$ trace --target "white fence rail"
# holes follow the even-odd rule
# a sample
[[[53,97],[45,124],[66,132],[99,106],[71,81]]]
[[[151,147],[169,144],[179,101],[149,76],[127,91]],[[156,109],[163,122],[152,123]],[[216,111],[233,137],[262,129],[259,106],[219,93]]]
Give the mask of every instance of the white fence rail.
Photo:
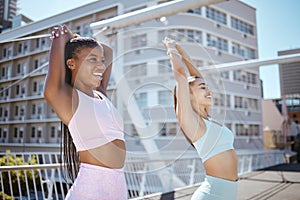
[[[59,164],[59,155],[51,153],[10,153],[9,156],[4,154],[0,155],[1,159],[0,176],[0,199],[31,199],[56,200],[64,198],[69,187],[66,183],[62,173],[61,164]],[[183,186],[191,185],[202,182],[205,172],[203,167],[201,161],[195,153],[176,159],[167,159],[147,160],[147,158],[141,159],[131,159],[126,162],[125,172],[129,198],[141,197],[149,194],[161,192],[166,192],[174,190],[179,183]],[[258,169],[280,164],[285,162],[283,151],[258,151],[256,152],[238,152],[239,162],[239,174],[241,174]],[[165,186],[161,184],[159,176],[162,176],[162,170],[167,176],[169,185]],[[15,166],[3,166],[4,159],[9,163],[15,162]],[[29,161],[29,165],[16,166],[21,159],[23,163]],[[157,163],[164,167],[160,169],[154,169]]]

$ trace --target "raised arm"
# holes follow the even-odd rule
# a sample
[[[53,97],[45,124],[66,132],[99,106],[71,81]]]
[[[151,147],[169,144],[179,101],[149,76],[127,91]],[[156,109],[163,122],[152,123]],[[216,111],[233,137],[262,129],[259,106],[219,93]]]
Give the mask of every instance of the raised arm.
[[[69,84],[65,82],[65,75],[66,73],[64,57],[65,52],[65,44],[74,36],[66,26],[58,26],[53,28],[52,35],[52,42],[50,52],[49,67],[44,86],[44,96],[46,100],[51,106],[56,113],[63,122],[67,125],[72,115],[72,106],[71,108],[72,100],[72,88]]]
[[[186,66],[189,72],[190,76],[193,76],[202,78],[202,76],[198,69],[194,66],[194,64],[192,60],[189,56],[180,45],[176,44],[176,48],[179,53],[182,57],[182,59]]]
[[[113,49],[108,46],[102,43],[100,44],[102,45],[104,52],[105,62],[106,68],[103,74],[103,78],[100,85],[97,89],[97,90],[106,95],[106,90],[110,79],[112,67],[113,57]]]
[[[192,142],[196,141],[200,137],[204,134],[205,131],[204,122],[194,111],[192,107],[190,96],[190,89],[189,84],[187,78],[187,72],[184,66],[184,64],[181,56],[176,48],[176,44],[175,41],[168,38],[166,38],[163,42],[167,49],[167,53],[170,57],[170,61],[172,66],[172,68],[176,82],[176,94],[177,102],[176,113],[178,120],[179,124],[183,130],[187,138]]]

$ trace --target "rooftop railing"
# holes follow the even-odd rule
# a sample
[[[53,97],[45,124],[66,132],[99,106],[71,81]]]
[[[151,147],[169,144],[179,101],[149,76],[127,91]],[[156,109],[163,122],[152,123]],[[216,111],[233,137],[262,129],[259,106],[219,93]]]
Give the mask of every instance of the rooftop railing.
[[[2,160],[5,156],[5,160],[11,159],[17,163],[17,160],[23,159],[23,161],[29,160],[33,164],[26,165],[0,166],[0,199],[34,199],[53,200],[64,199],[65,196],[70,186],[70,181],[66,182],[63,173],[62,165],[58,163],[59,154],[47,153],[8,153],[3,155]],[[173,191],[175,188],[202,183],[205,173],[202,163],[198,156],[193,152],[174,160],[174,152],[165,154],[162,158],[154,160],[150,160],[146,157],[142,158],[131,158],[126,162],[125,173],[128,191],[128,197],[132,199],[142,197],[149,194]],[[272,150],[268,151],[238,151],[239,163],[239,174],[241,174],[255,170],[279,164],[285,162],[284,152],[277,150]],[[35,163],[31,160],[35,159]],[[3,165],[3,159],[1,164]]]

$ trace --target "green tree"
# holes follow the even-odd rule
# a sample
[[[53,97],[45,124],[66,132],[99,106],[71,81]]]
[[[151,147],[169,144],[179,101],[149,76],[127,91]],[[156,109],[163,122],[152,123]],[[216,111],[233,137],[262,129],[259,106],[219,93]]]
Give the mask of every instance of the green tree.
[[[20,196],[20,190],[23,195],[26,195],[26,178],[27,176],[28,186],[30,190],[34,189],[34,180],[37,186],[39,186],[40,185],[38,179],[38,171],[36,170],[25,170],[27,171],[21,170],[16,170],[14,171],[6,172],[2,172],[2,177],[4,189],[4,194],[0,194],[0,196],[8,194],[10,194],[10,182],[11,180],[12,185],[13,195],[16,196]],[[7,166],[32,165],[37,164],[37,160],[36,160],[35,156],[28,157],[26,162],[23,160],[22,156],[15,156],[8,151],[7,151],[5,156],[0,157],[0,165],[3,166]],[[19,189],[18,179],[20,183],[20,187]],[[5,198],[6,199],[10,197]],[[9,178],[10,175],[10,179]]]

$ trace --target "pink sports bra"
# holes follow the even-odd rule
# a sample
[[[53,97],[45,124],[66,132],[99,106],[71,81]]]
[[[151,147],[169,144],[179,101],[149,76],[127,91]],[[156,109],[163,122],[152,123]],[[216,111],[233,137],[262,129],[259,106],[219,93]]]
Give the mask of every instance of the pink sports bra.
[[[203,119],[206,125],[206,131],[204,135],[199,139],[195,142],[193,144],[197,151],[203,163],[210,158],[220,153],[230,149],[234,149],[233,144],[234,140],[234,136],[231,130],[230,130],[225,126],[221,126],[218,124],[209,120]]]
[[[78,106],[69,123],[68,127],[74,142],[77,151],[82,151],[92,149],[103,145],[117,139],[124,141],[123,124],[122,118],[115,108],[110,100],[106,96],[99,92],[94,92],[102,99],[89,96],[79,90],[76,90],[78,94],[79,100]]]

